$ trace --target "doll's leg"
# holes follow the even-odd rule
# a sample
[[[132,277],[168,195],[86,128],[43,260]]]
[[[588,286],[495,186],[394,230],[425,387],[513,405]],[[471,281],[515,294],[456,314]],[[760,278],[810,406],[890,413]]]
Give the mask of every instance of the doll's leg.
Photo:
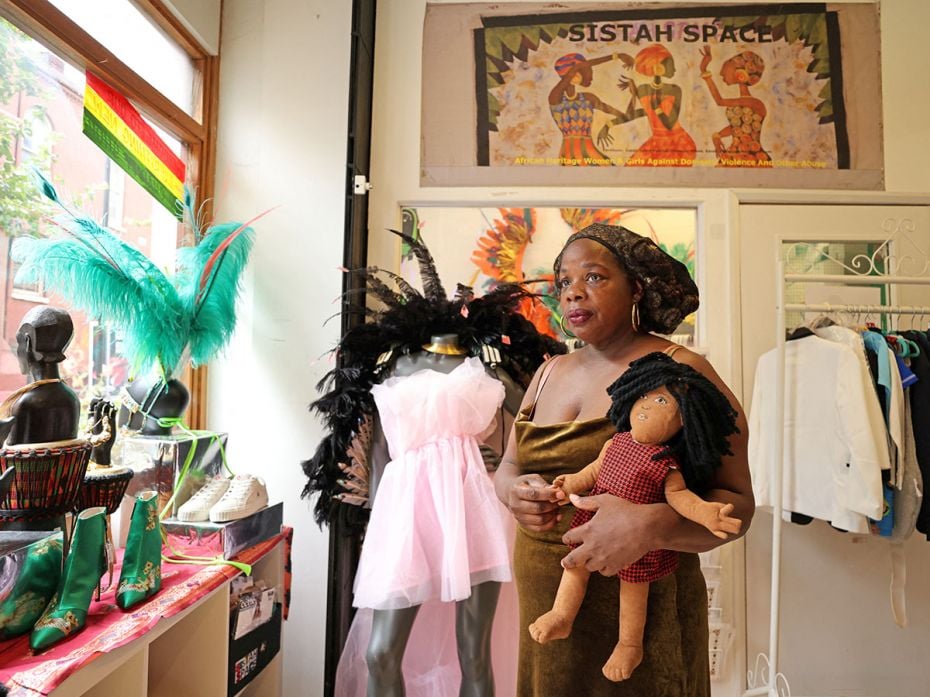
[[[460,697],[494,697],[494,685],[491,656],[491,632],[500,590],[500,582],[487,582],[472,587],[471,597],[456,603],[456,634],[459,661],[462,674]]]
[[[412,607],[393,610],[374,610],[373,615],[371,635],[366,655],[369,676],[367,693],[368,697],[403,697],[405,693],[404,681],[402,671],[402,661],[411,630],[420,606]]]
[[[570,635],[573,623],[585,596],[587,584],[591,573],[582,567],[563,571],[559,587],[551,610],[541,616],[528,628],[533,639],[541,644],[553,640],[566,638]]]
[[[611,681],[618,682],[629,678],[636,667],[641,663],[644,654],[643,640],[650,583],[636,583],[620,582],[620,600],[619,641],[607,662],[602,669],[604,675]]]

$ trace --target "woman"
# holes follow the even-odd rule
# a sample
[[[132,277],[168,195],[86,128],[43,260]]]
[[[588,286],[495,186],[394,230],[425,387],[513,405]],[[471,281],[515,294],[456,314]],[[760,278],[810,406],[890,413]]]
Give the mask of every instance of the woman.
[[[764,70],[764,61],[759,55],[751,51],[745,51],[734,56],[723,63],[719,73],[725,85],[738,85],[740,95],[735,98],[723,98],[708,68],[712,60],[710,48],[705,46],[702,50],[701,75],[717,105],[724,107],[728,126],[712,135],[719,166],[756,166],[760,163],[767,163],[772,160],[761,144],[761,130],[767,111],[765,104],[759,99],[751,95],[749,88],[759,82]],[[724,146],[723,139],[731,138],[729,146]]]
[[[595,111],[599,110],[621,118],[623,112],[603,102],[593,92],[581,91],[578,87],[589,88],[593,80],[593,67],[611,60],[621,58],[620,54],[610,55],[588,60],[580,52],[562,56],[556,62],[554,67],[560,79],[550,92],[548,100],[551,114],[563,137],[559,155],[560,164],[574,166],[602,166],[613,164],[595,145],[591,137],[591,130]]]
[[[620,87],[629,90],[632,96],[626,112],[602,127],[597,137],[598,144],[609,145],[613,142],[609,132],[611,126],[645,116],[648,120],[651,130],[651,137],[625,162],[626,166],[692,166],[696,155],[696,145],[691,137],[680,124],[679,119],[682,102],[682,89],[677,85],[666,82],[662,78],[672,78],[675,74],[674,60],[667,48],[660,44],[652,44],[638,52],[633,63],[636,71],[652,80],[638,85],[632,80],[621,78]]]
[[[611,402],[605,390],[633,360],[653,351],[663,351],[698,370],[723,391],[736,410],[739,433],[729,440],[734,455],[725,457],[706,499],[732,504],[745,532],[755,511],[746,456],[747,431],[745,415],[733,395],[704,358],[649,332],[670,333],[698,304],[697,290],[685,267],[648,240],[621,227],[594,224],[571,236],[554,264],[562,314],[584,347],[570,354],[552,359],[540,368],[529,387],[495,480],[497,493],[519,523],[514,562],[523,628],[551,607],[563,568],[583,566],[595,572],[569,639],[538,645],[525,630],[521,637],[518,693],[521,697],[574,694],[649,697],[706,697],[710,695],[706,590],[696,553],[716,547],[721,541],[702,527],[681,518],[667,504],[635,505],[611,496],[571,497],[576,507],[596,512],[591,521],[567,533],[574,509],[559,506],[551,482],[559,474],[577,471],[594,460],[614,429],[605,416]],[[684,552],[678,572],[650,586],[643,662],[627,681],[611,683],[599,672],[617,641],[618,594],[615,575],[648,551],[663,548]],[[571,551],[563,544],[579,545]]]

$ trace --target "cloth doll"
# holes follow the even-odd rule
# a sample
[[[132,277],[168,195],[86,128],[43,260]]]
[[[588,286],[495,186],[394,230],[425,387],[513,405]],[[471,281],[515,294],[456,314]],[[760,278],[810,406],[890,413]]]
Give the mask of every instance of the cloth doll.
[[[706,488],[723,455],[731,454],[727,437],[737,432],[735,412],[724,395],[704,375],[658,351],[631,362],[629,369],[607,389],[613,403],[607,415],[619,431],[605,444],[596,460],[577,473],[558,476],[552,484],[567,494],[591,491],[592,495],[609,493],[639,504],[666,502],[682,516],[701,524],[722,540],[740,531],[741,521],[729,515],[734,505],[705,501],[694,492]],[[654,549],[620,572],[620,604],[619,641],[603,669],[604,676],[615,682],[628,678],[643,659],[643,636],[646,619],[649,584],[677,570],[678,552]],[[564,571],[552,609],[528,627],[532,638],[540,643],[567,637],[584,598],[590,572],[583,568]],[[572,528],[584,524],[594,515],[588,511],[578,511],[573,519]]]

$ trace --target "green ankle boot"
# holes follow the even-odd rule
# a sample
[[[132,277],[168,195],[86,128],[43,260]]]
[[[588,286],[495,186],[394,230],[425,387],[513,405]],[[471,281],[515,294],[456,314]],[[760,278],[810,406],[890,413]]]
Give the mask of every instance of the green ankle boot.
[[[80,512],[75,518],[73,535],[69,552],[57,591],[34,628],[30,637],[30,645],[34,651],[40,651],[84,628],[88,608],[95,589],[99,590],[99,584],[108,567],[106,548],[106,509],[102,507],[93,507]]]
[[[0,639],[9,639],[29,632],[48,604],[57,589],[60,580],[62,559],[62,541],[57,537],[52,537],[36,544],[26,553],[17,581],[7,597],[0,605]]]
[[[138,496],[133,509],[120,578],[116,594],[117,605],[124,610],[155,594],[161,588],[161,561],[162,543],[157,506],[157,491],[145,491]]]

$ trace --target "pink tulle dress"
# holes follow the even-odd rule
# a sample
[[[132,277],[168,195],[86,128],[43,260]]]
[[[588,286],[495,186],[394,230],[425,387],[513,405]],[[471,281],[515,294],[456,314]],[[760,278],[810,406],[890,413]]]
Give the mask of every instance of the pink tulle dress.
[[[504,398],[504,385],[489,375],[478,358],[469,358],[447,374],[425,368],[408,376],[390,378],[372,389],[391,457],[377,490],[357,572],[354,593],[355,607],[387,610],[416,606],[433,599],[449,603],[470,597],[472,586],[489,581],[506,582],[511,579],[508,546],[498,501],[479,450],[478,437],[493,420]]]

